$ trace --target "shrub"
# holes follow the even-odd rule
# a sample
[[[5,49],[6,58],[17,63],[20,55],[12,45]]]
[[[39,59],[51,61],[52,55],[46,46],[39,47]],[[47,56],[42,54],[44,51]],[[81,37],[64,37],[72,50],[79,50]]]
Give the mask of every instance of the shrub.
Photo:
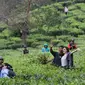
[[[75,22],[71,24],[71,27],[75,28],[73,27],[79,28],[80,23],[79,22]]]
[[[0,33],[0,39],[7,38],[2,34],[4,33]]]
[[[65,35],[60,35],[62,36],[56,36],[56,38],[64,42],[69,41],[67,40],[72,39],[72,36],[68,35],[69,36]]]
[[[85,23],[81,23],[79,26],[79,28],[85,32]]]
[[[69,28],[68,31],[69,29],[69,34],[73,36],[78,37],[78,35],[80,35],[84,33],[85,32],[80,29],[74,28]]]
[[[37,41],[38,42],[33,42],[31,45],[31,47],[35,48],[36,47],[40,45],[41,44]]]
[[[8,25],[3,22],[0,22],[0,32],[1,32],[7,28],[8,28]]]
[[[84,22],[85,18],[85,15],[79,15],[75,17],[76,20],[80,22]]]
[[[11,28],[10,31],[11,32],[10,35],[12,37],[21,37],[20,29],[17,29],[13,28],[15,29]]]
[[[9,38],[11,33],[9,29],[5,29],[2,33],[5,39],[6,38],[7,40],[8,36]]]
[[[10,49],[14,49],[14,50],[18,48],[21,48],[22,47],[22,43],[17,43],[19,44],[13,44],[8,46],[7,48]]]
[[[22,40],[18,37],[10,37],[10,41],[14,41],[16,43],[20,43],[21,41]]]
[[[63,41],[61,40],[59,40],[55,39],[51,41],[53,45],[57,45]]]
[[[48,58],[49,58],[49,54],[47,53],[42,53],[44,54],[39,54],[38,57],[39,62],[42,64],[47,64]]]
[[[48,42],[53,38],[50,36],[45,36],[43,35],[42,37],[38,37],[37,40],[40,41],[44,41]]]
[[[31,47],[33,42],[36,42],[36,40],[32,39],[27,39],[27,45]]]

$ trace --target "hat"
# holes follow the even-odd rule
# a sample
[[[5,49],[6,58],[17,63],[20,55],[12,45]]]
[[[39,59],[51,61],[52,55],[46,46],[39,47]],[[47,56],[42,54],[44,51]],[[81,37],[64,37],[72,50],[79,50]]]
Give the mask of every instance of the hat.
[[[48,46],[48,44],[44,44],[44,46]]]
[[[3,58],[4,57],[0,56],[0,60],[3,60]]]

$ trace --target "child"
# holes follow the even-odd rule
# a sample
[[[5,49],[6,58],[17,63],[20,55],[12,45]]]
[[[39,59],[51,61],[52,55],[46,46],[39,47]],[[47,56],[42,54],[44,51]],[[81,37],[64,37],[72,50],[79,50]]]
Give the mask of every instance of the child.
[[[42,52],[49,52],[51,50],[48,48],[48,44],[44,44],[44,47],[42,48]]]

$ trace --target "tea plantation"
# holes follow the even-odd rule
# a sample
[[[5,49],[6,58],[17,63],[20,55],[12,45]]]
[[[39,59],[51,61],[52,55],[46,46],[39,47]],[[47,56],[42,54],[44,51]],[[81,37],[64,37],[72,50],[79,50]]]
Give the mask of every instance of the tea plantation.
[[[29,54],[24,55],[22,52],[23,48],[22,47],[22,41],[20,37],[19,30],[10,30],[12,29],[8,27],[8,25],[2,22],[0,22],[0,56],[3,56],[4,58],[4,62],[10,63],[13,67],[14,70],[17,76],[12,79],[5,78],[1,79],[0,80],[0,85],[85,85],[85,43],[85,3],[73,3],[69,1],[68,4],[69,11],[67,15],[64,14],[63,9],[63,4],[64,2],[55,3],[45,6],[40,7],[35,9],[31,11],[30,16],[30,24],[31,22],[30,30],[29,34],[27,38],[27,42],[29,47]],[[53,50],[57,50],[59,45],[62,45],[67,46],[69,40],[73,38],[74,38],[77,45],[81,50],[81,51],[74,53],[74,60],[75,68],[66,70],[62,68],[52,65],[52,62],[46,63],[47,64],[43,64],[41,63],[45,60],[49,61],[49,60],[53,59],[53,57],[50,53],[44,54],[41,52],[41,48],[42,48],[44,43],[48,43],[50,47],[51,42],[54,46]],[[43,58],[41,57],[45,57],[45,59]],[[21,15],[16,15],[19,16]]]

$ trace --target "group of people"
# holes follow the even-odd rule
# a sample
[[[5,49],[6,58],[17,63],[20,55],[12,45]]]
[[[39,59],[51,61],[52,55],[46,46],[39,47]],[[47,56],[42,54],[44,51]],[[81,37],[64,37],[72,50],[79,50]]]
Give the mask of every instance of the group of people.
[[[15,76],[15,72],[13,70],[12,66],[10,64],[6,63],[4,63],[4,61],[3,57],[0,56],[0,78],[13,78]]]
[[[67,47],[63,46],[59,46],[59,48],[58,52],[53,51],[52,47],[53,47],[52,45],[49,49],[48,46],[48,44],[45,44],[43,49],[42,47],[42,52],[50,52],[54,57],[53,61],[51,62],[57,66],[62,66],[60,67],[67,68],[74,67],[73,60],[73,53],[79,50],[76,45],[74,41],[74,39],[72,39],[69,43]],[[72,52],[69,50],[73,50]],[[76,50],[74,50],[74,49],[75,49]]]

